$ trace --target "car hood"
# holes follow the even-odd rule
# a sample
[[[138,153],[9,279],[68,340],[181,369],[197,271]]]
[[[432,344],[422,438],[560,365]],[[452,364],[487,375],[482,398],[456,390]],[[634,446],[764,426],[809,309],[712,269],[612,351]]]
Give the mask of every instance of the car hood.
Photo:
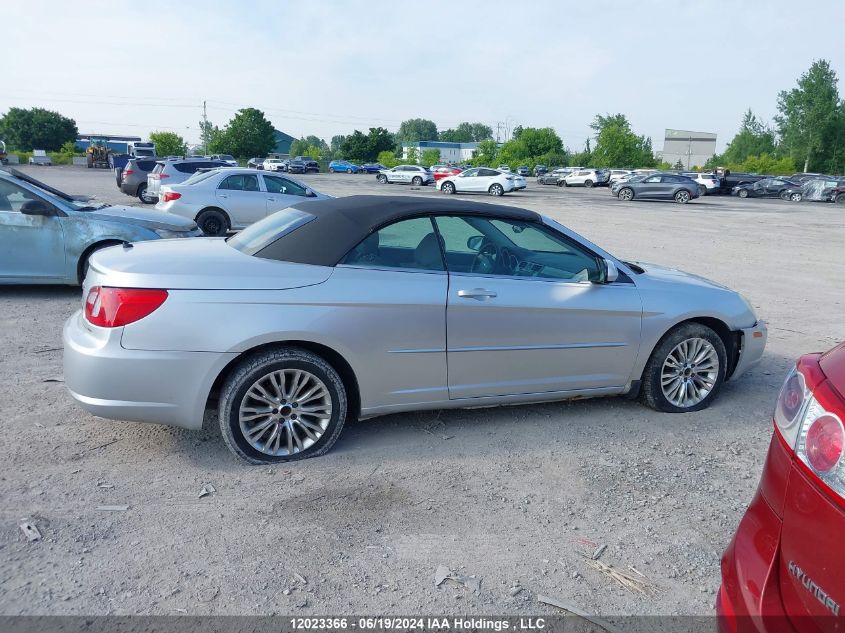
[[[662,282],[695,286],[706,288],[733,292],[731,289],[718,283],[703,277],[676,269],[646,262],[632,262],[646,271],[637,277],[638,278],[645,276],[647,279]]]
[[[103,249],[93,255],[86,285],[106,285],[120,287],[177,289],[267,290],[296,288],[319,284],[327,280],[334,268],[277,261],[246,255],[232,247],[222,238],[189,238],[185,239],[159,240],[135,243],[129,248],[121,246]]]
[[[192,220],[153,209],[145,209],[136,207],[116,206],[108,206],[97,210],[82,212],[87,217],[104,221],[111,221],[123,223],[129,223],[151,229],[162,229],[174,231],[183,231],[192,230],[196,225]]]

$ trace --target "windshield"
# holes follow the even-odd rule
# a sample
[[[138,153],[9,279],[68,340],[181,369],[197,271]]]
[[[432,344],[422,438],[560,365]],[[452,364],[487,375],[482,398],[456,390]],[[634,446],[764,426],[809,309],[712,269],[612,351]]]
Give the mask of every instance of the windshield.
[[[234,160],[233,156],[229,155],[221,155],[220,158],[222,160]]]
[[[252,256],[281,237],[312,221],[316,216],[292,207],[288,207],[273,214],[251,225],[242,231],[226,240],[229,245],[244,254]]]

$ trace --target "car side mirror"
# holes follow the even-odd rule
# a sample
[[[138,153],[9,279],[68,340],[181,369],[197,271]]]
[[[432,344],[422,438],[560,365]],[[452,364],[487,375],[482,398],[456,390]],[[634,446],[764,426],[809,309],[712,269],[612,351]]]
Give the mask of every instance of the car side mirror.
[[[615,263],[611,260],[607,259],[602,259],[605,271],[604,279],[604,283],[612,283],[616,281],[619,277],[618,269]]]
[[[482,244],[483,246],[484,236],[480,235],[473,235],[468,238],[466,243],[468,248],[473,251],[480,251]]]
[[[56,214],[54,208],[49,205],[44,201],[39,199],[29,200],[25,201],[20,209],[20,212],[25,215],[40,216],[53,216]]]
[[[312,190],[310,189],[306,189],[306,197],[316,197],[316,193]]]

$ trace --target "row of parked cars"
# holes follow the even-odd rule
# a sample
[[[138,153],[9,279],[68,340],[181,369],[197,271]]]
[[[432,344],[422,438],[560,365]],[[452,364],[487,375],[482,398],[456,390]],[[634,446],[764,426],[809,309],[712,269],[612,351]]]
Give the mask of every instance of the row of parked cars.
[[[251,158],[247,163],[247,167],[260,170],[273,171],[302,174],[320,172],[320,166],[318,161],[310,157],[297,156],[291,159],[269,158]]]

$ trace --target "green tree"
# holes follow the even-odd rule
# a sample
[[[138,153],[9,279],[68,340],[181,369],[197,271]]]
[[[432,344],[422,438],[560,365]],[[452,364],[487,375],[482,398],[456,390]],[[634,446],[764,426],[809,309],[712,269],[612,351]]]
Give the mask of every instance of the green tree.
[[[186,151],[186,144],[183,138],[174,132],[162,131],[154,131],[149,133],[149,140],[156,144],[156,151],[158,155],[164,156],[185,155]]]
[[[207,153],[211,152],[210,147],[214,138],[215,129],[216,129],[210,121],[204,119],[199,122],[200,136],[200,141],[204,149]],[[220,153],[219,151],[214,153]]]
[[[389,168],[394,167],[399,164],[399,160],[396,157],[394,151],[386,150],[379,153],[377,158],[377,162]]]
[[[401,123],[398,131],[395,136],[396,143],[400,145],[403,143],[414,143],[418,141],[434,140],[438,140],[438,132],[436,124],[432,121],[425,119],[417,118],[406,120]]]
[[[364,162],[368,159],[370,149],[368,136],[356,129],[351,135],[346,136],[341,146],[341,152],[344,158],[351,161]]]
[[[396,145],[396,141],[394,135],[386,129],[382,127],[370,128],[367,137],[367,154],[364,158],[368,161],[374,160],[379,156],[381,152],[394,149]]]
[[[437,149],[430,148],[432,149],[424,149],[421,154],[420,161],[421,165],[427,168],[431,166],[440,162],[440,151]]]
[[[331,138],[330,144],[330,148],[332,152],[339,152],[346,138],[346,135],[336,135]]]
[[[622,114],[610,115],[597,115],[591,125],[592,129],[596,131],[596,143],[590,157],[590,165],[597,167],[654,167],[655,161],[650,138],[638,135],[634,133],[626,117]]]
[[[50,151],[58,151],[65,142],[77,140],[78,134],[76,123],[73,119],[65,117],[59,113],[41,108],[26,109],[13,107],[4,115],[0,119],[0,135],[6,143],[8,147],[22,150],[43,149]]]
[[[795,165],[792,158],[788,156],[778,157],[765,153],[758,155],[748,156],[744,161],[736,163],[726,163],[725,166],[732,171],[739,172],[744,172],[769,175],[790,175],[795,172]]]
[[[590,166],[592,163],[592,150],[589,137],[585,143],[585,147],[583,151],[573,155],[570,164],[574,166]]]
[[[498,145],[493,139],[480,141],[478,147],[474,152],[472,160],[470,161],[473,165],[480,166],[495,166],[498,153]]]
[[[745,112],[739,131],[731,141],[722,155],[722,162],[726,164],[743,162],[750,156],[765,154],[774,155],[777,151],[775,131],[757,119],[750,109]]]
[[[529,157],[537,157],[549,153],[560,153],[563,149],[563,145],[562,141],[553,128],[548,127],[544,128],[539,128],[525,127],[521,132],[516,142],[524,144]]]
[[[512,139],[519,139],[521,135],[525,128],[521,125],[516,125],[512,131],[511,136]]]
[[[817,60],[798,80],[796,89],[779,92],[777,108],[779,113],[775,118],[784,147],[796,164],[803,164],[803,171],[821,169],[830,165],[831,159],[836,163],[837,142],[842,140],[845,115],[839,98],[837,76],[827,60]]]
[[[492,139],[492,129],[488,126],[479,122],[474,123],[466,122],[462,122],[456,128],[444,130],[440,134],[440,141],[468,143],[469,142],[479,142],[485,140]]]
[[[419,161],[419,152],[417,146],[412,145],[407,148],[407,155],[404,161],[409,164],[417,164]]]
[[[677,170],[681,171],[686,169],[681,159],[679,158],[672,168],[673,170]]]
[[[275,146],[274,127],[265,117],[263,111],[253,108],[246,108],[238,111],[222,132],[222,137],[219,142],[221,146],[225,148],[225,152],[239,157],[266,156]]]

